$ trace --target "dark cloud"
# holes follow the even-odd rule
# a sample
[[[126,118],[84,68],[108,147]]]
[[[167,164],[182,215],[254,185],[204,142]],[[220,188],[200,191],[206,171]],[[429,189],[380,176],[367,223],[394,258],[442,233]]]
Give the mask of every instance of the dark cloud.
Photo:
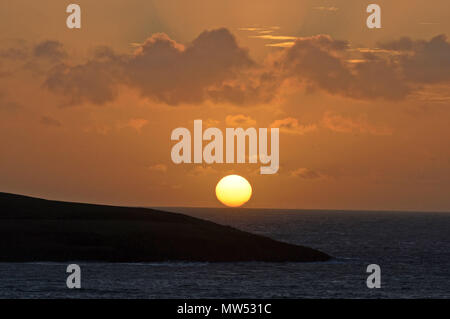
[[[27,44],[24,40],[18,39],[13,39],[11,40],[2,40],[0,43],[0,59],[21,60],[28,58],[29,54],[29,50]]]
[[[28,56],[28,52],[25,49],[21,48],[7,48],[0,50],[0,58],[11,59],[17,60],[24,59]]]
[[[214,85],[220,85],[226,80],[232,79],[240,68],[250,67],[253,63],[249,57],[247,51],[239,47],[233,35],[226,28],[204,32],[189,45],[185,47],[177,43],[164,34],[157,34],[146,40],[133,57],[126,62],[129,83],[140,90],[143,96],[154,98],[165,103],[175,105],[181,103],[198,103],[204,101],[207,97],[207,89]]]
[[[142,96],[172,105],[183,103],[200,103],[209,98],[225,99],[229,96],[233,97],[232,92],[223,94],[219,97],[217,90],[229,89],[224,82],[234,80],[242,69],[247,69],[254,65],[246,50],[239,47],[233,35],[226,28],[203,32],[193,42],[186,46],[179,44],[164,34],[156,34],[149,38],[131,55],[116,55],[112,50],[105,47],[98,49],[93,59],[82,65],[71,66],[62,64],[52,70],[46,81],[46,86],[53,91],[63,93],[70,97],[70,104],[88,101],[98,104],[103,104],[114,99],[116,95],[117,85],[122,84],[138,89]]]
[[[398,69],[397,66],[390,62],[383,59],[369,59],[362,63],[356,63],[353,67],[353,77],[352,86],[347,89],[349,90],[346,94],[354,98],[367,99],[373,99],[382,98],[390,100],[398,100],[404,98],[411,92],[411,88],[403,81],[404,77]]]
[[[62,94],[66,96],[68,100],[66,105],[73,105],[85,102],[90,102],[101,105],[113,100],[117,97],[117,83],[119,80],[117,66],[109,61],[92,60],[84,64],[74,66],[70,66],[66,64],[60,64],[51,69],[44,85],[53,92]]]
[[[306,81],[312,82],[321,88],[333,93],[337,93],[345,90],[349,88],[353,79],[352,73],[345,65],[342,59],[337,53],[346,49],[342,43],[337,44],[328,36],[322,36],[298,39],[292,47],[286,50],[285,56],[282,61],[283,67],[289,76],[293,76]]]
[[[280,88],[287,80],[296,79],[303,87],[320,89],[329,93],[357,99],[368,100],[378,99],[395,100],[403,99],[424,84],[450,81],[450,44],[443,34],[428,41],[405,38],[379,44],[382,50],[366,52],[351,50],[348,42],[334,39],[327,35],[321,35],[296,39],[292,47],[279,49],[265,64],[259,65],[252,61],[246,49],[239,46],[234,36],[225,28],[202,32],[194,41],[185,45],[178,43],[165,34],[155,34],[139,45],[136,51],[130,54],[118,54],[106,46],[97,48],[86,62],[79,64],[70,64],[62,44],[56,41],[45,41],[34,46],[30,66],[42,66],[46,71],[45,87],[54,92],[64,95],[67,99],[67,106],[88,102],[96,104],[105,104],[117,98],[119,86],[124,85],[135,89],[144,97],[170,105],[197,104],[207,101],[245,105],[270,103],[278,93]],[[25,51],[12,48],[0,51],[0,56],[24,56]],[[48,64],[39,61],[50,61],[50,72]]]
[[[44,41],[38,44],[34,47],[33,52],[34,57],[46,59],[52,62],[58,62],[63,59],[67,57],[67,53],[65,51],[63,46],[60,42],[56,41],[52,41],[48,40],[50,41]]]
[[[403,71],[405,78],[408,82],[427,83],[431,83],[446,82],[450,81],[450,43],[444,34],[435,37],[428,41],[422,40],[413,40],[409,38],[402,38],[397,41],[393,41],[380,44],[380,47],[386,49],[400,51],[395,60]]]
[[[412,50],[414,45],[414,41],[411,38],[407,37],[401,37],[400,39],[392,41],[388,41],[383,43],[379,43],[378,46],[383,49],[397,51],[405,51]]]
[[[399,99],[405,97],[410,90],[403,84],[402,79],[395,66],[387,61],[372,56],[366,55],[362,63],[349,63],[347,54],[348,44],[343,41],[334,40],[328,35],[317,36],[297,39],[292,47],[287,49],[281,60],[281,66],[288,75],[333,94],[337,94],[360,99],[374,99],[378,98],[393,99]]]
[[[282,79],[276,76],[271,72],[253,70],[253,72],[241,72],[239,76],[234,80],[225,82],[218,86],[212,87],[207,90],[207,94],[208,98],[215,102],[226,102],[238,105],[266,104],[272,101],[278,90],[281,85]]]
[[[0,42],[0,58],[14,60],[22,60],[25,62],[33,62],[28,59],[33,58],[37,60],[41,59],[56,63],[67,57],[67,54],[64,48],[63,44],[58,41],[50,40],[40,42],[34,45],[35,46],[31,45],[24,40],[17,39],[15,40],[8,40]]]
[[[37,77],[47,73],[50,67],[59,63],[60,63],[68,56],[64,49],[64,47],[61,42],[51,40],[40,42],[34,45],[32,45],[25,40],[17,39],[0,41],[0,62],[4,66],[3,70],[0,70],[0,77],[12,76],[24,70],[30,72]]]

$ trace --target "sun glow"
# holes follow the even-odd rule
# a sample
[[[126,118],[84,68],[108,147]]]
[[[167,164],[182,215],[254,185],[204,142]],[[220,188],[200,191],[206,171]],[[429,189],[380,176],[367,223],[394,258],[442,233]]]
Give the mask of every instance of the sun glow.
[[[244,178],[238,175],[228,175],[219,181],[216,187],[216,195],[219,201],[225,205],[231,207],[237,207],[241,206],[247,202],[250,198],[252,194],[252,188],[249,182]]]

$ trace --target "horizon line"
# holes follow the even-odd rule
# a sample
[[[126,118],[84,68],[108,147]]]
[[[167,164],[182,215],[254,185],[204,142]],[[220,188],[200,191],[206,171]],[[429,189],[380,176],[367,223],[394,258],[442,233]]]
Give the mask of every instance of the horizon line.
[[[155,205],[143,206],[145,205],[127,205],[109,204],[94,202],[86,202],[67,200],[51,199],[44,197],[7,192],[0,191],[0,195],[2,194],[32,198],[44,200],[77,204],[83,204],[105,206],[116,207],[133,208],[156,209],[162,210],[169,209],[210,209],[233,210],[271,210],[294,211],[318,211],[322,212],[326,211],[339,212],[381,212],[404,213],[450,213],[450,210],[428,210],[430,211],[411,209],[359,209],[351,208],[353,209],[330,208],[288,208],[254,207],[231,207],[197,206],[177,206]]]

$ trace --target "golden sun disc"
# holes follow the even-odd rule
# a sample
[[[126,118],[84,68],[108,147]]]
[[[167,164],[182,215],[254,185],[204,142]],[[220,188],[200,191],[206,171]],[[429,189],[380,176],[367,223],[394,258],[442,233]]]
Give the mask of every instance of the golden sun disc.
[[[231,207],[239,207],[246,203],[250,198],[252,194],[252,188],[249,182],[244,178],[238,175],[228,175],[219,181],[216,187],[216,195],[219,201],[225,205]]]

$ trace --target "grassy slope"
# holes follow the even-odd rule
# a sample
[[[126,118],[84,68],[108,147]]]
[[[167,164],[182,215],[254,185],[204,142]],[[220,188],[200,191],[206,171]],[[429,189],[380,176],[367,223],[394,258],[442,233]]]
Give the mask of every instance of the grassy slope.
[[[278,242],[262,236],[252,234],[185,215],[142,208],[120,207],[51,201],[10,194],[0,193],[0,261],[71,261],[75,260],[121,262],[182,261],[232,262],[237,261],[322,261],[330,259],[328,255],[309,248]]]

